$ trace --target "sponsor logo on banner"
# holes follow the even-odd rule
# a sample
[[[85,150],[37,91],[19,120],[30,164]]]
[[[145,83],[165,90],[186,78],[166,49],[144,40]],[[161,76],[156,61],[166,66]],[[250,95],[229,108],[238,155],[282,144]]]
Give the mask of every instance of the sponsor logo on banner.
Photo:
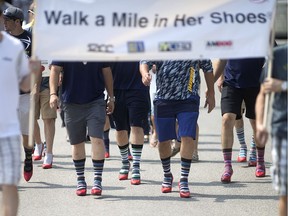
[[[140,41],[129,41],[131,42],[127,42],[128,50],[129,53],[138,53],[145,52],[145,49],[144,42]]]
[[[160,42],[159,45],[159,51],[162,52],[169,52],[186,51],[191,51],[192,49],[192,43],[187,41],[176,41],[174,42]]]
[[[114,53],[114,46],[110,44],[101,44],[93,43],[89,43],[88,46],[88,51],[90,52],[105,53]]]
[[[206,46],[206,48],[210,49],[217,48],[232,48],[233,44],[234,43],[230,40],[226,41],[207,41]]]

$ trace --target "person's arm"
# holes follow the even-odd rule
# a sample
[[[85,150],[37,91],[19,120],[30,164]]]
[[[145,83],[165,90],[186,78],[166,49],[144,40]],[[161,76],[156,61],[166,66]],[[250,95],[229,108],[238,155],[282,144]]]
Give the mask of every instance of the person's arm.
[[[148,61],[140,61],[139,70],[141,74],[142,77],[142,81],[145,86],[149,86],[151,82],[152,78],[152,77],[149,72],[149,66],[147,62]]]
[[[104,77],[105,87],[108,95],[107,110],[107,114],[111,114],[113,113],[115,104],[114,105],[115,100],[113,86],[113,77],[112,72],[110,67],[107,67],[102,69],[103,77]]]
[[[62,67],[55,65],[51,65],[50,77],[49,81],[50,95],[50,107],[56,109],[57,109],[59,100],[58,98],[57,91],[58,93],[59,76],[62,70]]]
[[[263,124],[264,116],[265,97],[265,89],[263,84],[262,83],[260,91],[257,97],[255,106],[256,120],[256,138],[257,142],[260,146],[264,146],[268,139],[268,132],[266,127],[267,126]]]
[[[214,82],[214,77],[213,72],[205,72],[204,75],[207,87],[206,94],[206,99],[204,107],[205,109],[208,105],[208,113],[210,113],[215,107],[215,99]]]
[[[215,82],[220,78],[224,71],[227,61],[227,60],[220,59],[214,62],[214,82]]]
[[[29,92],[29,91],[31,87],[31,77],[30,75],[31,73],[35,74],[36,77],[41,76],[41,71],[40,73],[41,67],[41,65],[39,60],[35,59],[31,59],[30,58],[29,63],[30,74],[27,75],[21,79],[19,86],[20,88],[23,92]],[[27,59],[26,62],[27,64]]]

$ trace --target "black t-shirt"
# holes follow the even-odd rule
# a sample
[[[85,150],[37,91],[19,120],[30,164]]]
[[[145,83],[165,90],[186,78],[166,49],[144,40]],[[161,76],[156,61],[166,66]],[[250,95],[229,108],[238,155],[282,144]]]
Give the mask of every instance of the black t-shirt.
[[[31,57],[32,53],[32,34],[26,30],[23,30],[25,31],[21,34],[17,36],[14,35],[14,37],[18,38],[22,43],[24,46],[25,51],[28,57]]]
[[[21,34],[17,36],[13,35],[15,37],[19,39],[22,43],[24,47],[27,57],[27,58],[31,57],[32,53],[32,35],[29,31],[25,30],[23,30],[25,31]],[[24,94],[28,92],[24,92],[20,90],[20,94]]]

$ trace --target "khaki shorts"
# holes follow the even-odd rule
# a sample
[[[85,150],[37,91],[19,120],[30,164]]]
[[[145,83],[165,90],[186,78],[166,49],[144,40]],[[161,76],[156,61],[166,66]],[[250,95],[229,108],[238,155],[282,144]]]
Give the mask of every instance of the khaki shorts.
[[[42,119],[54,119],[57,117],[57,113],[55,109],[51,109],[50,106],[50,90],[48,89],[44,89],[46,90],[41,91],[38,96],[35,97],[35,119],[39,119],[40,117],[40,112],[41,114]]]
[[[30,98],[30,93],[26,94],[23,94],[19,95],[19,107],[18,111],[20,124],[21,134],[24,135],[29,135],[29,122]]]

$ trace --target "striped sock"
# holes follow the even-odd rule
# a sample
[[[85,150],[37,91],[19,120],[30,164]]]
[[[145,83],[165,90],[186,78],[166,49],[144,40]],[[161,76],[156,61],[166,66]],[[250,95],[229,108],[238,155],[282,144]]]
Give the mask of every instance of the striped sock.
[[[139,144],[133,144],[131,145],[132,147],[133,165],[132,175],[132,179],[140,179],[140,165],[141,155],[142,153],[143,145]]]
[[[85,178],[84,174],[86,158],[79,160],[73,160],[75,169],[76,170],[77,178],[77,190],[84,189],[88,188],[87,187],[85,180]]]
[[[161,159],[161,161],[164,174],[164,179],[162,185],[162,187],[172,187],[173,176],[172,175],[170,167],[170,163],[171,157],[167,157],[169,158]]]
[[[189,192],[188,182],[188,178],[190,170],[192,160],[190,159],[186,159],[181,157],[181,174],[179,187],[181,192]]]
[[[105,152],[108,152],[108,154],[110,149],[109,148],[110,141],[109,137],[109,133],[110,129],[109,129],[105,131],[104,131],[103,135],[103,139],[105,147]]]
[[[228,148],[230,149],[224,149],[222,150],[223,154],[224,161],[225,167],[232,167],[231,159],[232,157],[232,148]]]
[[[24,171],[27,172],[31,172],[33,170],[33,166],[32,157],[33,149],[30,149],[24,148],[25,154],[24,167]]]
[[[93,166],[94,172],[94,183],[92,189],[97,189],[102,190],[102,184],[101,186],[102,180],[102,175],[103,171],[104,163],[105,160],[94,160],[92,159]]]
[[[264,165],[264,159],[265,147],[260,148],[262,147],[257,147],[257,164],[260,165]]]
[[[224,149],[222,150],[223,154],[224,162],[225,166],[224,167],[224,171],[223,176],[232,176],[233,173],[231,160],[232,156],[232,148],[228,148],[230,149]]]
[[[129,143],[123,146],[118,146],[119,148],[122,160],[122,166],[120,170],[120,174],[128,174],[129,172],[129,168],[130,166],[128,158],[128,153]]]
[[[239,156],[242,157],[246,157],[247,155],[247,146],[245,140],[245,136],[244,129],[243,127],[241,128],[236,128],[236,132],[240,145],[240,149]]]
[[[252,136],[251,146],[249,156],[249,161],[256,161],[257,160],[256,155],[256,146],[254,136]]]

